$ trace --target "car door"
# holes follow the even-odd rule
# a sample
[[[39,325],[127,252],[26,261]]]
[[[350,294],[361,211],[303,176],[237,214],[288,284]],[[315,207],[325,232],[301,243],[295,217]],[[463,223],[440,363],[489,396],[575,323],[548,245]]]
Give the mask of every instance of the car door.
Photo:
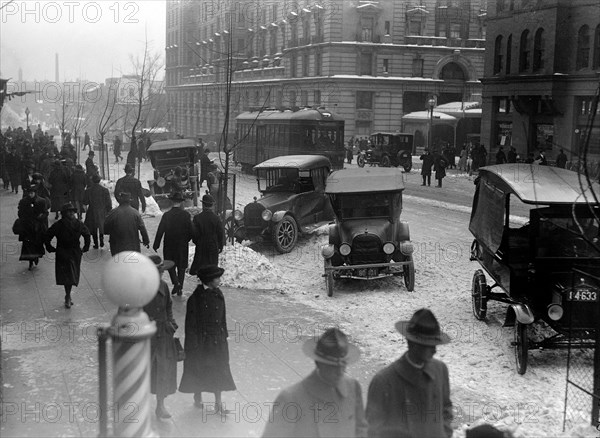
[[[326,166],[308,171],[299,171],[299,192],[297,205],[301,210],[299,216],[301,226],[309,226],[320,223],[329,222],[333,217],[333,212],[328,198],[325,192],[325,180],[329,172]]]

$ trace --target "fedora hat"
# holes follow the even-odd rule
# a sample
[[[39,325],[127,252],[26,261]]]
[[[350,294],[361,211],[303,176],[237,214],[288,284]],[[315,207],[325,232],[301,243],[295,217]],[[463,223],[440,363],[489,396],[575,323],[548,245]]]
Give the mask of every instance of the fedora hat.
[[[170,260],[165,260],[163,261],[161,257],[157,255],[154,254],[149,256],[149,257],[153,262],[157,268],[160,272],[171,269],[175,266],[174,262]]]
[[[205,194],[202,198],[202,204],[207,206],[211,206],[215,204],[215,201],[213,197],[209,194]]]
[[[77,211],[77,209],[71,202],[67,202],[62,205],[60,211],[62,212],[60,213],[67,211]]]
[[[182,193],[178,191],[173,193],[169,196],[169,199],[174,202],[184,202],[184,198]]]
[[[134,170],[133,166],[129,163],[127,163],[124,168],[124,172],[127,173],[134,172]]]
[[[348,342],[347,336],[340,330],[336,328],[329,328],[317,340],[313,337],[304,342],[302,349],[304,354],[316,361],[330,365],[337,366],[346,365],[357,361],[360,356],[360,350],[354,345]]]
[[[442,332],[439,324],[433,313],[429,309],[423,308],[415,312],[409,321],[404,320],[398,321],[395,325],[396,330],[402,334],[406,339],[415,343],[428,346],[432,346],[446,344],[450,342],[450,338],[447,334]]]
[[[224,273],[224,269],[219,267],[216,265],[205,265],[198,268],[197,272],[197,276],[198,276],[202,283],[207,284],[213,279],[221,277]]]

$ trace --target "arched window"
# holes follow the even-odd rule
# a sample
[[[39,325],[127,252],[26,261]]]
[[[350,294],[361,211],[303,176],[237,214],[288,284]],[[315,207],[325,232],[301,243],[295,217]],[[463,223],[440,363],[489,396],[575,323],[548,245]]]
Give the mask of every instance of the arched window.
[[[600,68],[600,26],[599,24],[596,28],[595,32],[594,41],[594,51],[593,64],[593,68],[596,69]]]
[[[511,68],[512,48],[512,34],[508,37],[507,41],[506,54],[506,74],[510,74],[511,72]]]
[[[528,30],[524,30],[521,35],[520,42],[519,65],[519,72],[524,72],[529,70],[530,66],[530,58],[531,54],[530,41],[530,34]]]
[[[440,73],[439,78],[445,80],[456,80],[465,81],[466,79],[464,70],[456,63],[452,62],[445,65],[442,69]]]
[[[494,66],[493,73],[496,74],[500,73],[502,69],[502,62],[503,58],[502,51],[502,42],[503,38],[502,35],[498,35],[495,41],[494,56]]]
[[[589,66],[590,39],[589,32],[589,28],[587,25],[583,25],[579,30],[578,35],[578,40],[576,62],[576,70],[580,70]]]
[[[535,32],[534,43],[534,47],[533,70],[535,71],[540,70],[544,68],[544,60],[545,42],[544,29],[540,28]]]

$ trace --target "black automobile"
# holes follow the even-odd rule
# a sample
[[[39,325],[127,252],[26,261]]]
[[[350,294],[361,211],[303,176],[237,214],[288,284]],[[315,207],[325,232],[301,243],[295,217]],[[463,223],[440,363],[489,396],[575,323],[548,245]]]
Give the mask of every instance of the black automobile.
[[[363,152],[360,152],[357,158],[357,163],[359,167],[364,167],[366,163],[372,166],[378,165],[382,167],[402,167],[408,173],[412,168],[413,138],[413,134],[394,132],[375,132],[370,135],[370,148]]]
[[[368,280],[397,275],[404,277],[405,285],[410,292],[414,289],[415,273],[412,255],[413,247],[410,241],[409,224],[400,220],[402,205],[402,193],[404,189],[403,173],[400,169],[392,168],[384,169],[368,168],[366,169],[347,169],[334,172],[327,179],[326,192],[330,198],[335,214],[335,222],[329,226],[329,244],[322,246],[326,284],[328,296],[332,296],[335,280],[345,278]]]
[[[261,197],[246,205],[243,211],[237,209],[226,221],[226,231],[229,238],[233,236],[238,240],[271,240],[279,253],[291,252],[297,241],[299,233],[306,233],[330,222],[333,218],[333,212],[328,198],[325,194],[325,181],[330,172],[331,165],[329,159],[321,155],[289,155],[270,159],[259,164],[254,167]]]

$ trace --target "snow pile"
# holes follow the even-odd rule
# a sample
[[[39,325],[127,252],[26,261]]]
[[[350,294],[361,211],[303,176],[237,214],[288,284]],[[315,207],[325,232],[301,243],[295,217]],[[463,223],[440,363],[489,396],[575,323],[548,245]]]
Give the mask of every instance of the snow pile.
[[[163,213],[153,197],[151,196],[150,196],[145,198],[146,200],[146,206],[145,215],[153,217],[158,217],[162,216]]]

